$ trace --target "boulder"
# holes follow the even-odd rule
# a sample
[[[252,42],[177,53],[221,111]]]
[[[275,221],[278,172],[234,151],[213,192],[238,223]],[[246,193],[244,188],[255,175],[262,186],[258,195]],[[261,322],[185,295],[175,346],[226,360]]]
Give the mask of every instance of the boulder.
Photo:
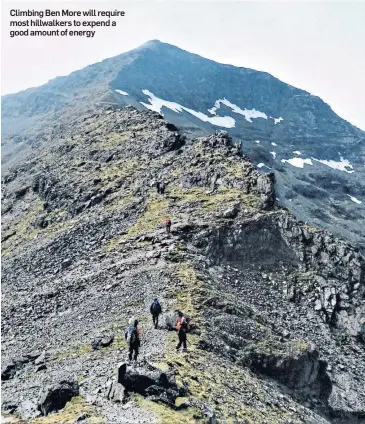
[[[93,341],[91,344],[93,350],[98,350],[102,348],[110,346],[113,342],[114,340],[114,336],[107,336]]]
[[[176,329],[177,321],[181,315],[182,314],[186,319],[189,324],[190,318],[190,317],[182,312],[178,310],[174,310],[176,311],[171,311],[164,314],[165,322],[165,328],[168,330],[174,330]]]
[[[61,381],[61,382],[53,386],[46,388],[41,397],[38,407],[42,414],[43,415],[47,415],[52,412],[55,412],[61,409],[74,397],[79,395],[79,386],[77,381]]]
[[[14,378],[14,377],[16,373],[16,366],[12,361],[4,366],[1,372],[1,379],[2,381],[6,381],[11,379]]]
[[[125,390],[122,384],[117,382],[112,382],[109,387],[109,389],[107,392],[107,398],[112,401],[115,402],[119,403],[123,402],[124,396],[124,390]]]
[[[236,207],[231,207],[227,209],[222,213],[222,217],[228,219],[232,219],[236,217],[237,216],[239,211],[237,207],[235,206]]]
[[[178,311],[174,311],[172,312],[166,312],[168,313],[164,314],[165,322],[165,328],[168,330],[175,330],[177,321],[179,317]]]
[[[26,401],[21,402],[17,409],[17,411],[21,416],[22,418],[28,422],[28,420],[32,420],[40,415],[40,411],[35,403],[29,400],[24,400]]]
[[[174,405],[176,397],[185,395],[185,390],[178,388],[174,380],[170,380],[166,374],[157,369],[149,369],[141,368],[137,370],[127,370],[127,364],[124,363],[119,366],[118,371],[118,383],[122,385],[128,391],[139,393],[154,401],[162,401],[162,402]]]
[[[18,199],[22,197],[26,194],[30,187],[31,186],[24,186],[15,191],[15,197]]]
[[[62,264],[62,268],[69,268],[67,267],[71,266],[72,262],[71,259],[67,258],[68,259],[63,260]]]
[[[39,356],[35,359],[34,364],[36,365],[40,365],[45,363],[46,356],[46,352],[44,351],[40,354],[37,355]]]

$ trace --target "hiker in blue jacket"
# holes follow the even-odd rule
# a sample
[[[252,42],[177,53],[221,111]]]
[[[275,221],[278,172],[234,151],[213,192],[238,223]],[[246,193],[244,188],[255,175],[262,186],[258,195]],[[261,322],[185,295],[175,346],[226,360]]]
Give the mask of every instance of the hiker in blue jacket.
[[[158,325],[158,318],[161,313],[162,313],[162,309],[160,304],[157,298],[156,297],[150,307],[150,311],[152,315],[153,323],[156,329]]]

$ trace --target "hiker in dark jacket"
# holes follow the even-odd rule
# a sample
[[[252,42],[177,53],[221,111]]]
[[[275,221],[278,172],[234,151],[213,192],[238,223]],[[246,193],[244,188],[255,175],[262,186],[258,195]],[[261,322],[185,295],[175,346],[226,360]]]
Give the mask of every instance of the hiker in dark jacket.
[[[150,307],[150,311],[152,315],[153,323],[156,329],[158,325],[158,320],[159,314],[163,313],[162,312],[162,309],[160,304],[157,298],[156,297]]]
[[[134,320],[134,323],[132,317],[129,322],[129,326],[125,332],[125,338],[127,341],[129,345],[129,361],[133,360],[132,359],[133,353],[134,351],[134,361],[137,361],[137,357],[139,352],[140,342],[140,331],[138,327],[138,320]]]
[[[156,182],[156,185],[157,193],[160,194],[160,187],[161,183],[160,182]]]
[[[182,317],[178,319],[176,328],[178,333],[179,342],[175,349],[179,350],[181,346],[182,344],[183,346],[183,351],[187,352],[187,333],[190,329],[185,317],[183,315]]]
[[[166,183],[165,182],[161,182],[159,186],[160,194],[164,194],[166,186]]]

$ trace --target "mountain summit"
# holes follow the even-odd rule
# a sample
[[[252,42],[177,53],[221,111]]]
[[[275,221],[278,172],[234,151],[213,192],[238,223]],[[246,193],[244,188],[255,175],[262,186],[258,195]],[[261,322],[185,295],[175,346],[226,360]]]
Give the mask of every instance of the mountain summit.
[[[365,227],[362,220],[365,215],[365,133],[339,117],[319,98],[285,83],[267,73],[218,63],[154,39],[134,50],[89,66],[66,77],[59,77],[38,88],[34,88],[2,98],[3,152],[5,167],[9,166],[32,147],[37,147],[52,140],[73,116],[83,113],[96,105],[109,104],[118,107],[131,105],[139,109],[151,109],[162,115],[189,137],[203,136],[223,129],[234,138],[242,140],[243,151],[250,156],[262,172],[275,171],[278,201],[293,211],[302,221],[325,228],[363,248],[365,239]]]

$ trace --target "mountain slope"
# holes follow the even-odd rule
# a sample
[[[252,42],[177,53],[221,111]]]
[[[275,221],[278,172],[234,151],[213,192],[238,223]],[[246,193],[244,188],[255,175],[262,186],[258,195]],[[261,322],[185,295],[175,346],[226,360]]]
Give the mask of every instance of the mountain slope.
[[[7,367],[3,372],[3,411],[10,413],[11,422],[19,422],[19,414],[31,423],[91,422],[196,423],[364,423],[365,395],[362,379],[364,372],[364,258],[349,245],[322,231],[296,221],[288,211],[275,205],[273,174],[262,175],[227,135],[213,135],[191,140],[182,137],[156,113],[128,108],[121,110],[103,108],[93,113],[74,117],[49,145],[33,153],[4,175],[3,208],[2,354]],[[177,386],[179,393],[172,398],[158,388],[131,394],[121,403],[114,403],[110,397],[110,384],[114,381],[117,364],[128,356],[123,331],[131,314],[139,319],[143,338],[140,362],[134,371],[142,375],[162,369]],[[78,382],[80,396],[57,413],[36,417],[40,389],[63,380]],[[192,318],[188,354],[175,352],[176,333],[167,331],[178,309]],[[148,307],[156,295],[163,304],[162,328],[154,330]],[[153,183],[158,180],[169,181],[165,196],[157,194]],[[168,215],[172,220],[172,235],[167,235],[161,225]],[[92,351],[92,341],[105,340],[106,347]]]
[[[138,108],[146,107],[159,112],[193,138],[222,129],[227,130],[233,137],[243,139],[243,149],[264,172],[272,168],[276,175],[279,202],[291,209],[300,219],[325,228],[363,248],[365,237],[363,218],[365,214],[365,133],[339,117],[319,98],[282,82],[266,73],[217,63],[165,43],[152,41],[135,50],[90,66],[67,77],[57,78],[43,86],[3,98],[3,134],[13,135],[4,145],[5,160],[14,150],[14,140],[18,149],[24,152],[24,145],[39,145],[42,140],[51,140],[56,130],[66,124],[72,115],[88,110],[93,104],[105,102],[118,105],[132,105]]]

